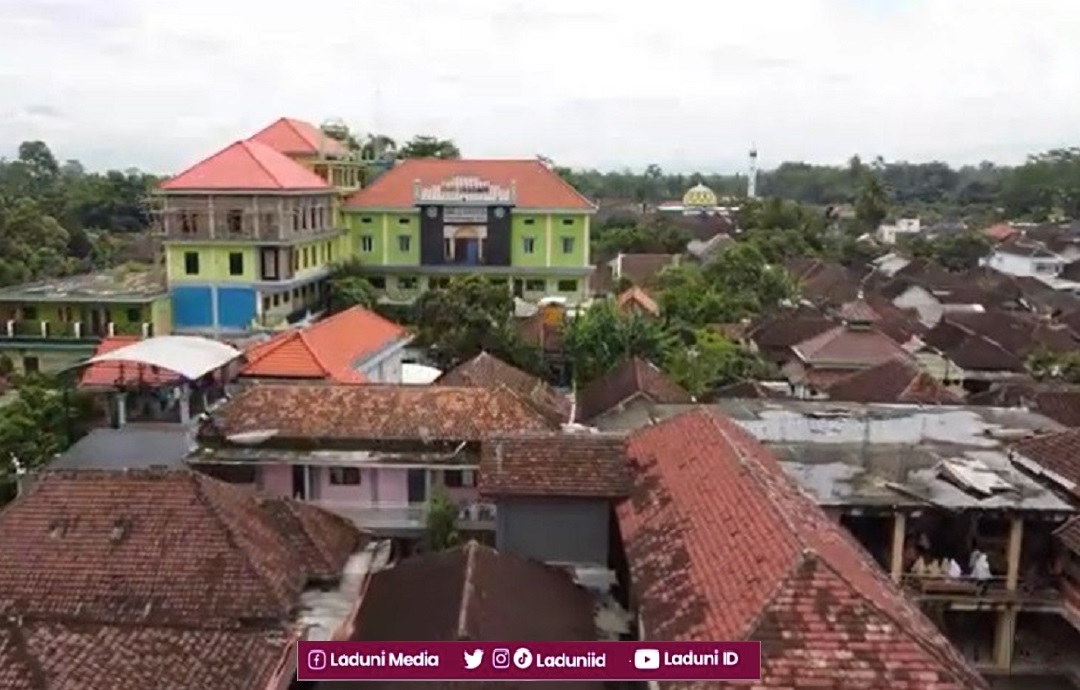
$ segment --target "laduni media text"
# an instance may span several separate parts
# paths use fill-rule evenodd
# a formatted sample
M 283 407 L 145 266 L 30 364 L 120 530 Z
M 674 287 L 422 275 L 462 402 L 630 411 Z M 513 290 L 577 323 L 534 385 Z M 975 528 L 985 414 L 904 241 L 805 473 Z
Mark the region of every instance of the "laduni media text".
M 491 680 L 524 681 L 707 681 L 758 680 L 761 672 L 760 644 L 756 642 L 589 642 L 577 641 L 555 642 L 513 641 L 493 642 L 313 642 L 303 641 L 298 644 L 297 677 L 300 681 L 354 680 L 472 681 Z

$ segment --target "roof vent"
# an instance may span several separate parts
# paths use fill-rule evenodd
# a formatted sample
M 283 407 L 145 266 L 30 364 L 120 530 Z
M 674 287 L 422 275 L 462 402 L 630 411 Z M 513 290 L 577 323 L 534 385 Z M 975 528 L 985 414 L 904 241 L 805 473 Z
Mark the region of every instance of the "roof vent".
M 117 544 L 124 540 L 128 534 L 130 529 L 130 525 L 129 521 L 123 518 L 119 518 L 114 520 L 112 528 L 110 532 L 110 543 Z
M 54 539 L 62 537 L 66 532 L 67 525 L 66 520 L 61 519 L 50 522 L 48 529 L 49 536 Z

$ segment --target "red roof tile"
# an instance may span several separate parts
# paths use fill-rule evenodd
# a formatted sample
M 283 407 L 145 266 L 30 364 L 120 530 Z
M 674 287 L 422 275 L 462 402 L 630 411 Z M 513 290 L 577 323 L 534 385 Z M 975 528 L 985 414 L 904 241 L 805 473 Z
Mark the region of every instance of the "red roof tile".
M 233 627 L 244 621 L 274 625 L 289 621 L 305 586 L 318 576 L 250 492 L 191 471 L 132 470 L 123 472 L 86 471 L 46 473 L 0 514 L 0 553 L 20 555 L 0 559 L 0 614 L 56 617 L 107 624 L 192 625 L 204 628 Z M 353 551 L 335 540 L 341 559 Z M 326 515 L 324 526 L 335 521 Z
M 283 117 L 248 138 L 270 147 L 287 156 L 316 156 L 320 154 L 333 157 L 344 157 L 350 152 L 344 144 L 326 135 L 317 126 L 305 121 Z
M 355 306 L 303 328 L 291 329 L 250 347 L 245 354 L 247 362 L 239 374 L 243 377 L 279 379 L 316 379 L 344 383 L 365 381 L 364 376 L 354 369 L 357 363 L 382 351 L 407 336 L 406 329 L 360 306 Z
M 495 388 L 504 386 L 515 392 L 523 399 L 531 403 L 556 423 L 565 423 L 569 421 L 571 404 L 568 397 L 559 393 L 544 381 L 495 357 L 488 352 L 482 352 L 440 376 L 436 381 L 435 385 L 446 386 Z
M 839 315 L 842 320 L 849 323 L 872 323 L 880 320 L 880 315 L 872 308 L 864 297 L 860 296 L 857 299 L 844 303 L 839 311 Z
M 1011 446 L 1012 451 L 1036 463 L 1045 469 L 1076 485 L 1070 491 L 1075 497 L 1080 497 L 1080 429 L 1071 429 L 1062 432 L 1037 436 L 1019 441 Z
M 482 494 L 492 496 L 537 496 L 603 498 L 622 498 L 629 494 L 630 478 L 625 438 L 622 434 L 580 433 L 557 433 L 508 434 L 485 439 L 482 445 L 479 489 Z
M 297 191 L 306 190 L 331 192 L 332 188 L 320 177 L 267 145 L 249 140 L 237 142 L 205 159 L 161 184 L 160 189 L 165 192 L 180 191 Z
M 648 640 L 746 639 L 762 641 L 762 687 L 887 688 L 894 690 L 969 690 L 989 687 L 926 617 L 899 591 L 855 540 L 803 493 L 764 446 L 733 421 L 702 408 L 640 430 L 631 436 L 629 446 L 635 477 L 634 493 L 617 511 L 639 615 Z
M 1008 224 L 1004 223 L 999 223 L 983 230 L 983 235 L 996 242 L 1003 242 L 1019 234 L 1019 230 Z
M 863 403 L 943 405 L 958 405 L 963 403 L 962 396 L 951 391 L 920 368 L 913 360 L 891 359 L 879 365 L 860 371 L 838 381 L 827 387 L 826 392 L 830 399 Z
M 118 690 L 206 690 L 263 690 L 273 677 L 288 648 L 281 631 L 197 630 L 193 629 L 79 624 L 25 620 L 20 624 L 0 623 L 0 686 L 6 690 L 73 690 L 79 688 L 109 687 Z
M 868 367 L 877 365 L 894 358 L 908 359 L 912 356 L 892 339 L 875 329 L 857 329 L 846 326 L 839 326 L 793 346 L 792 350 L 801 361 L 814 368 L 827 369 L 834 367 Z
M 411 159 L 403 161 L 379 177 L 372 185 L 356 192 L 346 200 L 345 206 L 352 209 L 375 208 L 415 208 L 414 185 L 418 179 L 422 185 L 432 185 L 457 176 L 475 176 L 492 183 L 507 187 L 514 183 L 516 191 L 516 207 L 522 209 L 559 209 L 589 211 L 596 209 L 594 204 L 576 190 L 556 173 L 538 160 L 463 160 Z
M 136 362 L 98 362 L 87 367 L 83 370 L 79 383 L 79 387 L 100 387 L 109 388 L 144 385 L 153 387 L 178 383 L 181 377 L 177 373 L 154 366 Z M 119 349 L 140 341 L 138 336 L 116 336 L 102 339 L 95 351 L 94 356 L 102 355 Z
M 576 420 L 586 422 L 639 398 L 660 404 L 693 403 L 693 397 L 684 389 L 673 381 L 654 364 L 638 357 L 624 360 L 600 377 L 586 385 L 577 395 Z
M 618 296 L 617 303 L 620 309 L 628 312 L 636 308 L 648 315 L 654 317 L 659 317 L 660 313 L 660 307 L 652 297 L 642 289 L 635 285 Z
M 216 432 L 226 435 L 275 429 L 279 438 L 291 440 L 404 441 L 478 441 L 489 434 L 552 429 L 558 427 L 548 417 L 505 386 L 495 389 L 467 387 L 361 384 L 253 384 L 242 389 L 214 414 L 213 424 L 204 428 L 204 436 Z

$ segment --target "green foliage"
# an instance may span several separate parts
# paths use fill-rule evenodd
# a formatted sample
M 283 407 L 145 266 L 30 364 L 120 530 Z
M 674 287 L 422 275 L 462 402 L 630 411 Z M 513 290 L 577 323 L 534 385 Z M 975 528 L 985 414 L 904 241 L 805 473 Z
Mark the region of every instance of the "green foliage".
M 441 139 L 437 137 L 428 135 L 417 135 L 403 145 L 398 153 L 399 157 L 403 159 L 418 158 L 461 159 L 461 152 L 454 142 L 448 139 Z
M 876 174 L 864 174 L 859 184 L 855 202 L 856 217 L 863 231 L 870 232 L 875 231 L 888 215 L 890 202 L 888 192 L 881 178 Z
M 427 348 L 430 356 L 437 366 L 445 370 L 476 355 L 483 350 L 529 371 L 537 371 L 539 364 L 538 353 L 519 339 L 513 318 L 514 302 L 507 286 L 476 275 L 452 278 L 446 287 L 434 287 L 424 292 L 416 301 L 413 308 L 416 327 L 416 345 Z
M 1003 185 L 1001 198 L 1007 217 L 1022 217 L 1039 222 L 1080 217 L 1080 148 L 1069 148 L 1052 150 L 1032 157 L 1023 165 L 1011 170 Z
M 603 225 L 592 231 L 591 254 L 594 259 L 600 261 L 610 259 L 620 253 L 639 253 L 676 254 L 684 252 L 688 243 L 692 238 L 691 234 L 685 230 L 674 226 L 663 218 L 657 218 L 646 224 L 642 224 L 633 219 L 626 225 L 626 219 L 612 219 L 612 224 Z
M 745 380 L 774 378 L 778 372 L 761 359 L 709 329 L 699 328 L 692 332 L 692 337 L 687 346 L 674 349 L 665 365 L 665 369 L 672 378 L 694 396 L 699 398 L 721 386 Z
M 427 551 L 442 551 L 456 546 L 460 539 L 457 527 L 458 508 L 441 487 L 434 492 L 429 501 L 427 508 L 425 538 L 424 543 Z
M 1027 369 L 1032 376 L 1040 380 L 1055 380 L 1075 384 L 1080 383 L 1080 351 L 1076 351 L 1061 353 L 1054 353 L 1044 350 L 1038 350 L 1030 355 L 1026 363 Z
M 358 305 L 371 310 L 376 304 L 376 294 L 373 287 L 363 275 L 363 268 L 359 259 L 353 258 L 336 264 L 332 267 L 328 281 L 330 309 L 333 314 Z
M 944 235 L 928 239 L 920 235 L 904 240 L 900 246 L 913 257 L 931 259 L 949 270 L 962 271 L 977 267 L 981 258 L 987 255 L 991 247 L 989 240 L 979 232 L 966 232 L 956 234 Z
M 638 356 L 655 363 L 664 363 L 671 349 L 678 345 L 674 335 L 659 323 L 635 313 L 627 314 L 619 310 L 614 301 L 606 300 L 594 304 L 586 310 L 569 320 L 563 334 L 564 346 L 573 363 L 575 381 L 579 385 L 584 385 L 605 373 L 627 357 Z

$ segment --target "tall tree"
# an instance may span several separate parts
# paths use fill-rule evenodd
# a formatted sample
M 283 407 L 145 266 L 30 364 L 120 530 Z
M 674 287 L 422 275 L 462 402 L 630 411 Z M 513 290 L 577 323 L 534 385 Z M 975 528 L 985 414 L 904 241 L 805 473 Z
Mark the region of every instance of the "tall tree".
M 461 152 L 454 142 L 448 139 L 441 139 L 437 137 L 428 135 L 417 135 L 404 144 L 399 151 L 399 157 L 404 159 L 416 158 L 461 159 Z

